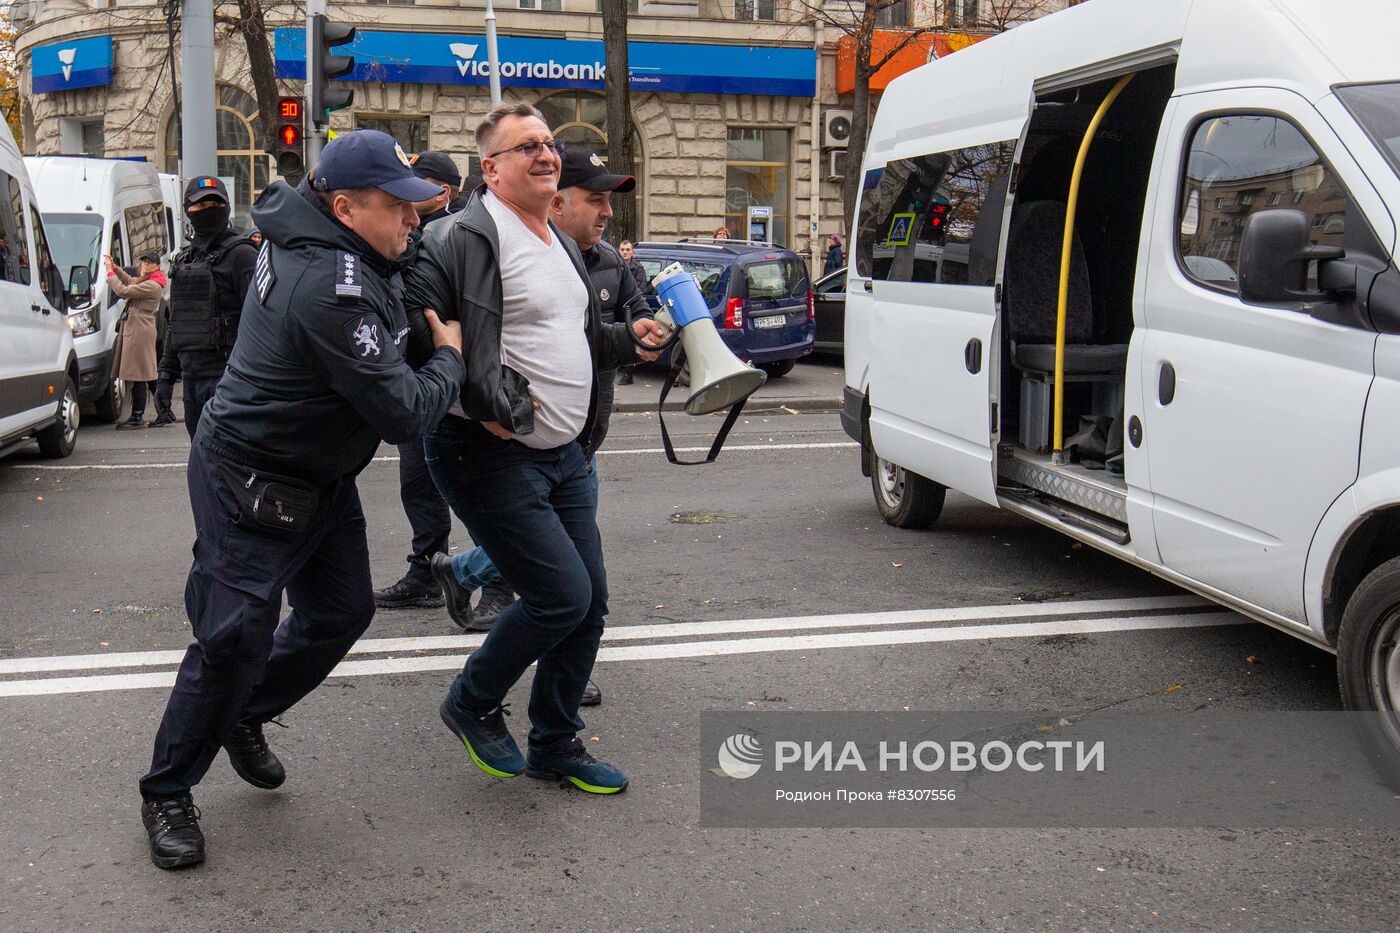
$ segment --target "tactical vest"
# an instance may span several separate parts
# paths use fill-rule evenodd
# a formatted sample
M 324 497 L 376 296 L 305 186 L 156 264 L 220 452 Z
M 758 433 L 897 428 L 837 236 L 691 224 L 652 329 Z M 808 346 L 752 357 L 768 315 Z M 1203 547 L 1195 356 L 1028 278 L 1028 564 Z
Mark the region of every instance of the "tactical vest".
M 214 269 L 232 249 L 243 243 L 253 244 L 247 238 L 235 235 L 222 240 L 211 250 L 201 254 L 191 245 L 176 256 L 171 275 L 171 310 L 169 324 L 169 338 L 176 352 L 217 351 L 228 354 L 236 338 L 242 303 L 219 287 Z

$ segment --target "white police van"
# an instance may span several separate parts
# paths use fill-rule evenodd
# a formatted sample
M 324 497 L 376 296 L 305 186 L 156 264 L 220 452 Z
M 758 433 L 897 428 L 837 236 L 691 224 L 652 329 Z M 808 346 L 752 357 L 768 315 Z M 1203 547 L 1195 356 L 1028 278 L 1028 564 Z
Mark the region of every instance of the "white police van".
M 1378 765 L 1400 775 L 1400 430 L 1400 273 L 1394 261 L 1400 201 L 1400 6 L 1388 0 L 1199 0 L 1175 3 L 1095 0 L 974 45 L 893 81 L 873 121 L 851 251 L 846 310 L 846 431 L 861 442 L 878 509 L 892 525 L 926 528 L 937 519 L 947 487 L 1039 522 L 1337 654 L 1342 696 L 1348 709 L 1381 711 L 1368 738 Z
M 50 236 L 55 261 L 63 274 L 66 289 L 74 296 L 68 318 L 80 357 L 80 399 L 91 405 L 98 421 L 119 421 L 129 390 L 112 372 L 117 329 L 126 302 L 109 289 L 100 256 L 110 254 L 118 265 L 134 270 L 138 255 L 149 250 L 162 258 L 171 253 L 171 227 L 158 173 L 153 165 L 143 162 L 58 156 L 25 158 Z M 163 331 L 163 313 L 158 316 L 158 326 Z
M 36 439 L 44 456 L 62 458 L 74 452 L 79 421 L 78 383 L 79 361 L 65 316 L 65 299 L 61 274 L 50 258 L 52 254 L 43 223 L 25 167 L 8 126 L 0 120 L 0 457 Z

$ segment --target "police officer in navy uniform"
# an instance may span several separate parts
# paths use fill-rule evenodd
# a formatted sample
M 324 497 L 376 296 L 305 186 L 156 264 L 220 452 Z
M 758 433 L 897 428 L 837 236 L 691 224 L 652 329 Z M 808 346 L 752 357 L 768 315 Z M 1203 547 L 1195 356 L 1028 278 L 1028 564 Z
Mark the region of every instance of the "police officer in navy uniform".
M 386 134 L 363 129 L 332 140 L 310 177 L 295 190 L 280 182 L 269 187 L 254 206 L 253 217 L 265 236 L 234 352 L 195 435 L 187 474 L 197 539 L 186 587 L 186 605 L 196 642 L 186 653 L 157 735 L 151 769 L 141 780 L 142 815 L 155 865 L 170 869 L 203 861 L 204 842 L 191 794 L 222 746 L 239 777 L 259 788 L 278 787 L 286 772 L 263 738 L 262 725 L 287 710 L 324 680 L 368 626 L 374 613 L 365 520 L 354 480 L 383 440 L 400 444 L 433 428 L 460 393 L 465 374 L 459 326 L 425 313 L 435 350 L 416 374 L 404 361 L 400 346 L 408 334 L 398 262 L 418 218 L 413 203 L 433 197 L 438 188 L 414 176 L 400 147 Z M 292 612 L 278 624 L 284 592 Z
M 171 409 L 174 382 L 182 381 L 186 429 L 193 438 L 201 413 L 222 376 L 237 335 L 241 310 L 252 279 L 257 248 L 249 238 L 238 235 L 230 223 L 230 203 L 223 182 L 215 176 L 198 176 L 188 181 L 183 203 L 194 234 L 192 243 L 175 256 L 172 266 L 169 328 L 159 366 L 156 393 L 157 418 L 152 426 L 165 426 L 176 420 Z

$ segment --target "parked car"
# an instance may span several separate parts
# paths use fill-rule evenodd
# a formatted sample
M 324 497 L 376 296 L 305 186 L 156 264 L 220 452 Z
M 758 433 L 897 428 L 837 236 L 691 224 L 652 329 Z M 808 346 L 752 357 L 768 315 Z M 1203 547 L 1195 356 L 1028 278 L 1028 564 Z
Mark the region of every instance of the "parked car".
M 79 420 L 79 360 L 65 315 L 66 301 L 62 274 L 54 264 L 50 244 L 26 169 L 8 126 L 0 120 L 0 456 L 10 452 L 35 439 L 45 457 L 64 458 L 74 451 Z M 76 283 L 85 291 L 84 272 Z
M 815 320 L 815 350 L 839 354 L 843 352 L 844 340 L 847 269 L 841 268 L 818 280 L 813 287 Z
M 925 528 L 936 522 L 950 488 L 1054 529 L 1335 654 L 1342 702 L 1354 716 L 1376 768 L 1400 789 L 1400 448 L 1394 426 L 1400 417 L 1400 272 L 1395 264 L 1400 198 L 1400 68 L 1393 50 L 1400 7 L 1380 0 L 1351 3 L 1348 22 L 1309 0 L 1199 0 L 1187 5 L 1095 0 L 994 37 L 892 80 L 882 97 L 865 153 L 850 273 L 843 425 L 860 446 L 878 511 L 890 525 Z M 1249 24 L 1249 55 L 1239 54 L 1242 23 Z
M 126 303 L 108 288 L 100 257 L 109 253 L 117 264 L 134 272 L 136 257 L 148 250 L 163 258 L 171 252 L 170 235 L 173 217 L 168 217 L 159 175 L 151 163 L 61 156 L 26 157 L 25 161 L 50 236 L 54 259 L 73 298 L 67 319 L 75 340 L 81 367 L 79 394 L 84 405 L 91 405 L 98 422 L 119 421 L 129 390 L 112 372 L 118 324 Z M 74 270 L 84 269 L 90 285 L 86 295 L 72 289 Z M 159 343 L 163 337 L 165 313 L 157 315 Z
M 812 353 L 815 345 L 813 297 L 805 262 L 791 250 L 770 244 L 736 240 L 686 239 L 674 243 L 642 242 L 635 245 L 635 256 L 651 278 L 672 262 L 677 262 L 696 275 L 714 319 L 716 328 L 733 354 L 765 371 L 772 378 L 790 373 L 797 359 Z

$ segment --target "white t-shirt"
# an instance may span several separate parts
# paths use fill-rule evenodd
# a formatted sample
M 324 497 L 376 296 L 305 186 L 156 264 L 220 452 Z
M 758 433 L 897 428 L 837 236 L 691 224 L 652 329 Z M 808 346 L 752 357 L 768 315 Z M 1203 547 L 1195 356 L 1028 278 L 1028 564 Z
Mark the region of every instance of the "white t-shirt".
M 594 373 L 585 329 L 589 302 L 587 289 L 558 236 L 550 232 L 551 243 L 543 243 L 506 204 L 488 192 L 483 200 L 497 227 L 500 250 L 499 258 L 503 295 L 501 362 L 529 379 L 531 394 L 539 407 L 534 413 L 534 432 L 516 437 L 523 445 L 538 449 L 550 449 L 574 441 L 583 429 L 589 411 Z

